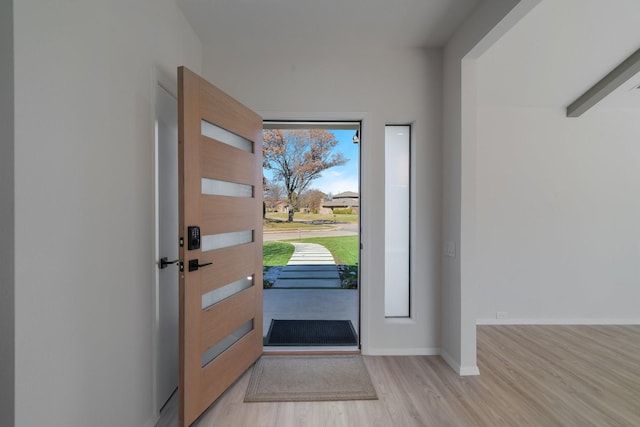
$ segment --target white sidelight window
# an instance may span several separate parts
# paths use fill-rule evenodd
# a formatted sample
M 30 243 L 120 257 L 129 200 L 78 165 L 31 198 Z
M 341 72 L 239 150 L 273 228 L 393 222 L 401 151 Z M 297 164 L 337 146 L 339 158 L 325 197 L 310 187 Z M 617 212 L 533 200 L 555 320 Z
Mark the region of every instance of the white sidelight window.
M 410 197 L 411 185 L 410 181 L 411 171 L 411 125 L 386 125 L 385 130 L 385 317 L 410 317 L 410 217 L 411 205 Z

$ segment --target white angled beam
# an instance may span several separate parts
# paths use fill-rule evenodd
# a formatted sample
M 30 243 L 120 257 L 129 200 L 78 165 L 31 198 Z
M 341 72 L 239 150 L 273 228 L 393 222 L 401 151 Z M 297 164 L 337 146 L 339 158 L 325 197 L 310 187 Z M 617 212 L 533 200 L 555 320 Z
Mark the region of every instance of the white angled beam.
M 640 48 L 623 62 L 567 107 L 567 117 L 578 117 L 595 105 L 601 100 L 627 81 L 640 71 Z

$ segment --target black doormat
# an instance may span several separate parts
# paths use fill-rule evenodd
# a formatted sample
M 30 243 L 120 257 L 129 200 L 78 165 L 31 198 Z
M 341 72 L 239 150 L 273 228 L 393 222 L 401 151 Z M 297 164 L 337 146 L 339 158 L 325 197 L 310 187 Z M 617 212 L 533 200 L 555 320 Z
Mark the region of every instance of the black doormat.
M 280 346 L 357 346 L 357 336 L 353 326 L 350 320 L 277 320 L 273 319 L 270 326 L 265 345 Z

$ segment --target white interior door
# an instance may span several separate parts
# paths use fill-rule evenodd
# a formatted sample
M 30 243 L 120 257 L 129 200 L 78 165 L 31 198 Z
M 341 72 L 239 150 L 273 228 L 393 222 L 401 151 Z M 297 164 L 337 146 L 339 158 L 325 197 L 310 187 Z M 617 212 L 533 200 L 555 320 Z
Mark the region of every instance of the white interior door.
M 156 90 L 156 106 L 157 176 L 156 181 L 157 185 L 158 239 L 158 247 L 159 257 L 166 257 L 168 262 L 178 260 L 178 135 L 177 98 L 158 84 Z M 157 294 L 158 300 L 158 339 L 156 351 L 157 358 L 156 387 L 156 408 L 162 408 L 178 386 L 178 364 L 179 352 L 178 339 L 179 313 L 178 306 L 179 302 L 178 267 L 173 264 L 160 269 Z

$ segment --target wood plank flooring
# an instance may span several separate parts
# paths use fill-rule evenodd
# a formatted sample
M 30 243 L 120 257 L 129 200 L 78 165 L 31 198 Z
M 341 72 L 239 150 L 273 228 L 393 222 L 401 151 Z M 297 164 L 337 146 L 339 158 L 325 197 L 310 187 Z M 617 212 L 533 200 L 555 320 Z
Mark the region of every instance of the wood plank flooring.
M 640 326 L 480 326 L 478 330 L 478 364 L 482 375 L 473 377 L 458 377 L 439 356 L 381 357 L 365 356 L 365 361 L 379 397 L 379 401 L 342 402 L 244 403 L 243 399 L 250 375 L 250 371 L 240 378 L 194 425 L 198 427 L 229 426 L 454 426 L 640 426 Z M 158 426 L 176 426 L 175 408 L 168 407 Z

